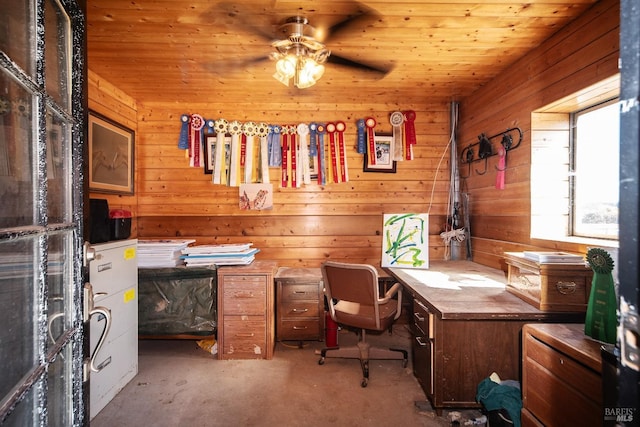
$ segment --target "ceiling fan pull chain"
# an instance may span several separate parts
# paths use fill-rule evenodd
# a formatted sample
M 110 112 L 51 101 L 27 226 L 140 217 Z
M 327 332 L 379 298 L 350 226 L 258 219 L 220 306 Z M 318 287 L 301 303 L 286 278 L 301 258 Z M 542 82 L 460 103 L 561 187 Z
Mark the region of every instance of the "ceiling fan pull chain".
M 346 126 L 344 122 L 340 121 L 336 123 L 336 130 L 338 134 L 338 143 L 340 159 L 341 178 L 341 182 L 348 182 L 348 176 L 347 165 L 346 152 L 344 142 L 344 133 Z
M 390 114 L 390 124 L 392 125 L 393 135 L 393 140 L 392 161 L 403 161 L 403 136 L 402 125 L 404 122 L 404 116 L 401 111 L 396 111 Z
M 370 117 L 365 120 L 365 124 L 367 128 L 368 134 L 368 154 L 367 152 L 368 160 L 368 165 L 376 165 L 375 140 L 375 134 L 374 129 L 376 125 L 376 119 Z

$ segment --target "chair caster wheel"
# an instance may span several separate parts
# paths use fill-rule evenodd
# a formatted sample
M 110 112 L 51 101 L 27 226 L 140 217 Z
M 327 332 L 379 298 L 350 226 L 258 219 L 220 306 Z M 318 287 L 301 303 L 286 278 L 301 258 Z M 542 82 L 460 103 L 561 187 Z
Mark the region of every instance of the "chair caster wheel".
M 324 357 L 321 357 L 318 362 L 319 365 L 324 365 L 325 359 Z
M 363 388 L 367 387 L 368 383 L 368 379 L 364 378 L 363 378 L 361 382 L 361 387 Z

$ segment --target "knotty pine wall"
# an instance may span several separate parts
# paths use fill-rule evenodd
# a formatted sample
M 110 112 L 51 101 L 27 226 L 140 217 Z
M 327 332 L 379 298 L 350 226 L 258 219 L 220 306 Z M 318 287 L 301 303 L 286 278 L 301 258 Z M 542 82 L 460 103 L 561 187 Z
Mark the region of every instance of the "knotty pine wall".
M 256 257 L 276 260 L 283 266 L 318 266 L 323 260 L 330 259 L 380 264 L 383 213 L 430 212 L 430 259 L 444 259 L 444 245 L 439 235 L 446 220 L 449 185 L 449 162 L 448 151 L 450 106 L 448 102 L 425 105 L 403 105 L 400 100 L 376 97 L 357 102 L 362 96 L 356 93 L 345 93 L 345 103 L 329 102 L 313 95 L 306 95 L 303 100 L 276 100 L 272 103 L 250 103 L 250 96 L 208 101 L 204 93 L 202 103 L 185 105 L 174 99 L 153 103 L 132 99 L 95 74 L 90 73 L 89 104 L 91 109 L 117 120 L 136 130 L 135 196 L 91 195 L 108 199 L 111 207 L 130 208 L 134 214 L 133 236 L 141 238 L 195 238 L 198 244 L 251 242 L 262 251 Z M 509 152 L 505 191 L 494 189 L 495 173 L 474 174 L 462 181 L 461 187 L 470 197 L 473 261 L 506 270 L 502 257 L 503 252 L 527 249 L 565 250 L 586 253 L 586 246 L 555 241 L 537 241 L 530 238 L 530 218 L 531 111 L 616 73 L 618 56 L 619 5 L 617 0 L 604 0 L 509 68 L 505 72 L 460 103 L 458 153 L 482 132 L 492 135 L 517 125 L 525 132 L 521 146 Z M 211 176 L 189 166 L 183 151 L 177 149 L 181 113 L 198 113 L 208 118 L 288 124 L 303 122 L 344 120 L 347 124 L 345 139 L 348 145 L 355 142 L 355 120 L 372 115 L 378 122 L 377 132 L 389 131 L 388 114 L 397 109 L 414 109 L 417 114 L 416 127 L 418 143 L 413 161 L 398 163 L 396 174 L 362 172 L 362 158 L 351 148 L 348 159 L 350 182 L 323 186 L 311 185 L 296 189 L 278 187 L 279 169 L 272 169 L 271 178 L 274 185 L 274 208 L 268 211 L 241 211 L 238 207 L 238 189 L 210 184 Z M 495 156 L 488 162 L 491 171 L 498 160 Z
M 477 135 L 483 132 L 489 135 L 497 134 L 510 127 L 518 126 L 525 132 L 522 145 L 508 153 L 505 190 L 495 189 L 495 168 L 497 157 L 491 158 L 488 163 L 489 173 L 480 176 L 473 171 L 470 177 L 462 182 L 462 188 L 470 195 L 473 261 L 496 267 L 506 268 L 501 255 L 506 251 L 520 251 L 526 249 L 559 250 L 586 253 L 587 247 L 583 244 L 530 239 L 530 222 L 531 112 L 559 99 L 614 75 L 618 72 L 619 42 L 619 0 L 603 0 L 510 67 L 501 75 L 460 103 L 459 151 L 469 144 L 477 141 Z M 483 169 L 484 163 L 475 163 L 472 168 Z M 466 167 L 462 166 L 462 173 L 467 173 Z
M 305 96 L 304 102 L 296 101 L 253 104 L 243 99 L 228 99 L 185 105 L 173 100 L 158 103 L 134 102 L 96 74 L 90 73 L 89 108 L 116 120 L 122 120 L 136 130 L 135 196 L 103 195 L 92 193 L 92 197 L 107 198 L 110 206 L 131 209 L 134 215 L 134 238 L 194 238 L 197 244 L 214 244 L 252 242 L 260 251 L 256 258 L 277 260 L 283 266 L 318 266 L 326 259 L 365 262 L 380 266 L 382 239 L 382 214 L 387 213 L 427 212 L 431 214 L 429 231 L 430 259 L 442 259 L 444 246 L 439 234 L 445 222 L 449 187 L 449 104 L 407 105 L 388 100 L 368 100 L 362 103 L 328 103 L 318 97 Z M 204 175 L 202 168 L 190 168 L 184 151 L 177 148 L 181 115 L 185 113 L 198 113 L 205 117 L 284 124 L 315 121 L 324 122 L 343 120 L 347 125 L 345 140 L 348 150 L 349 182 L 322 186 L 314 184 L 295 188 L 280 188 L 280 168 L 269 169 L 274 188 L 273 210 L 243 211 L 239 209 L 238 188 L 211 184 L 211 175 Z M 378 121 L 377 132 L 391 132 L 389 113 L 397 109 L 417 111 L 416 130 L 418 144 L 414 149 L 415 160 L 398 162 L 396 173 L 363 173 L 363 158 L 355 152 L 356 131 L 355 123 L 358 118 L 372 116 Z M 345 98 L 359 98 L 355 94 L 345 94 Z

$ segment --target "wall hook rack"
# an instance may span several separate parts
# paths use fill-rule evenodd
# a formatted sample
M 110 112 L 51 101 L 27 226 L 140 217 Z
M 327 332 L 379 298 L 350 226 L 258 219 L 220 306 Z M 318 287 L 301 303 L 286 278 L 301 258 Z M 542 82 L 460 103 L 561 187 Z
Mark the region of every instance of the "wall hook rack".
M 504 155 L 505 160 L 504 167 L 500 168 L 496 167 L 497 170 L 502 171 L 506 170 L 506 158 L 509 151 L 518 147 L 522 141 L 523 135 L 522 130 L 518 127 L 505 129 L 505 131 L 488 137 L 484 132 L 478 136 L 478 142 L 469 145 L 462 150 L 460 161 L 468 166 L 468 172 L 466 176 L 460 176 L 464 179 L 471 175 L 471 164 L 475 162 L 484 161 L 484 170 L 475 169 L 475 172 L 480 175 L 484 175 L 487 171 L 488 159 L 493 156 L 500 155 Z M 494 140 L 500 137 L 500 148 L 494 149 Z M 517 132 L 517 139 L 514 143 L 514 136 Z

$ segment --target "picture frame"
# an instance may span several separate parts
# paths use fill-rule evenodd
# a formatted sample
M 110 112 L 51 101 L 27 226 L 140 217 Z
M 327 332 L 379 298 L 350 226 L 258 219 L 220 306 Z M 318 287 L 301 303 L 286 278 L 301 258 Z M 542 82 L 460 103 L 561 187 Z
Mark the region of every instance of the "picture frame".
M 217 140 L 217 135 L 214 133 L 208 133 L 204 135 L 204 142 L 203 146 L 204 156 L 204 174 L 213 174 L 215 166 L 215 156 Z M 225 164 L 229 164 L 228 163 L 230 156 L 231 137 L 230 134 L 226 134 L 224 139 L 225 143 L 225 147 L 223 151 L 225 158 Z M 226 171 L 226 166 L 222 169 Z
M 371 172 L 396 173 L 396 161 L 392 160 L 393 148 L 394 141 L 392 133 L 376 133 L 374 137 L 374 145 L 376 152 L 377 160 L 375 165 L 369 164 L 369 147 L 367 143 L 367 151 L 364 155 L 363 168 L 363 172 Z
M 89 190 L 97 192 L 130 195 L 134 195 L 135 131 L 90 110 L 88 120 L 89 135 L 88 139 L 89 159 Z

